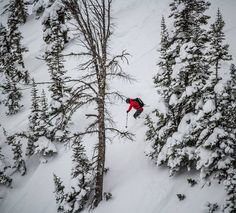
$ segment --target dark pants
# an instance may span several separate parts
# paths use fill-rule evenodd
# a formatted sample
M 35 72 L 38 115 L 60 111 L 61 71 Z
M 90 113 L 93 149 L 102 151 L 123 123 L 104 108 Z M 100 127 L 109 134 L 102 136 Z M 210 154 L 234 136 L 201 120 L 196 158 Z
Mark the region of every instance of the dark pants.
M 133 116 L 135 119 L 143 112 L 143 109 L 139 109 L 141 110 L 136 110 L 136 111 Z

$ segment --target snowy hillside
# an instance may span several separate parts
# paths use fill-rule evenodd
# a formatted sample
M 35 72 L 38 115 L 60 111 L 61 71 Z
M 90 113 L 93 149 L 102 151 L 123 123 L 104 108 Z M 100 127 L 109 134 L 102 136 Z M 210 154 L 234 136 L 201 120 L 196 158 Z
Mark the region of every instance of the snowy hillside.
M 146 115 L 152 112 L 159 103 L 153 81 L 153 77 L 158 69 L 157 64 L 159 55 L 158 51 L 160 40 L 160 31 L 161 17 L 169 15 L 169 4 L 172 0 L 113 0 L 113 19 L 115 26 L 111 42 L 111 53 L 119 53 L 125 49 L 130 55 L 128 64 L 122 64 L 124 71 L 134 76 L 137 81 L 131 84 L 124 81 L 115 81 L 112 87 L 120 90 L 125 96 L 133 98 L 140 96 L 147 105 L 140 119 L 136 120 L 132 117 L 133 111 L 129 114 L 128 125 L 128 130 L 135 135 L 135 141 L 132 142 L 115 137 L 113 141 L 107 144 L 106 161 L 106 166 L 109 170 L 104 179 L 104 191 L 113 193 L 112 199 L 100 203 L 98 207 L 93 210 L 86 209 L 81 212 L 85 213 L 89 212 L 100 213 L 205 213 L 207 202 L 222 204 L 225 198 L 225 192 L 222 185 L 213 182 L 210 186 L 203 186 L 199 179 L 198 173 L 193 171 L 170 177 L 167 168 L 158 167 L 145 155 L 145 151 L 151 147 L 145 139 L 147 128 L 144 124 Z M 70 176 L 72 165 L 71 159 L 72 151 L 71 144 L 57 146 L 58 152 L 56 156 L 48 159 L 48 163 L 43 163 L 36 157 L 26 160 L 27 173 L 24 177 L 17 173 L 13 174 L 12 187 L 8 188 L 3 186 L 0 187 L 0 213 L 57 213 L 57 208 L 54 191 L 53 173 L 61 177 L 67 191 L 72 181 Z M 29 50 L 24 56 L 25 66 L 36 82 L 44 82 L 50 79 L 45 62 L 41 60 L 44 43 L 41 23 L 42 19 L 35 19 L 30 9 L 28 19 L 26 23 L 20 27 L 24 44 Z M 220 8 L 226 24 L 225 31 L 227 41 L 230 45 L 230 51 L 235 63 L 236 53 L 236 25 L 235 0 L 210 0 L 212 4 L 208 13 L 214 18 L 218 7 Z M 31 89 L 26 89 L 24 93 L 22 110 L 15 115 L 11 116 L 6 115 L 4 106 L 0 104 L 0 122 L 9 135 L 27 128 L 31 102 Z M 116 124 L 121 130 L 126 130 L 126 112 L 128 105 L 124 102 L 118 102 L 110 108 Z M 84 107 L 76 112 L 72 119 L 73 123 L 72 129 L 76 131 L 85 125 L 87 121 L 85 114 L 91 111 Z M 66 58 L 65 66 L 71 76 L 77 76 L 75 69 L 78 64 L 76 57 Z M 0 132 L 0 143 L 3 154 L 7 156 L 7 160 L 11 159 L 11 151 L 4 143 L 4 134 Z M 84 142 L 88 155 L 92 157 L 94 145 L 94 138 L 87 137 Z M 77 52 L 76 40 L 71 40 L 65 47 L 64 53 Z M 197 184 L 192 188 L 188 182 L 189 178 L 197 180 Z M 187 197 L 183 201 L 178 200 L 177 194 L 183 194 Z M 1 22 L 7 23 L 7 15 L 1 15 Z M 39 90 L 43 88 L 47 89 L 47 85 L 41 84 Z M 2 8 L 7 1 L 2 0 L 0 4 Z M 219 208 L 216 212 L 221 212 Z

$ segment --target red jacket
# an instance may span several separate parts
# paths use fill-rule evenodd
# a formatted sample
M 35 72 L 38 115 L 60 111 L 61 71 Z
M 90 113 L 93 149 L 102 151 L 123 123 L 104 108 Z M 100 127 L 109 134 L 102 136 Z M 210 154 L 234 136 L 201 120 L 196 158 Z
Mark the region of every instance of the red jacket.
M 136 102 L 132 100 L 134 99 L 130 99 L 130 103 L 129 107 L 127 111 L 128 112 L 133 108 L 137 110 L 143 110 L 142 106 L 141 108 L 140 105 Z

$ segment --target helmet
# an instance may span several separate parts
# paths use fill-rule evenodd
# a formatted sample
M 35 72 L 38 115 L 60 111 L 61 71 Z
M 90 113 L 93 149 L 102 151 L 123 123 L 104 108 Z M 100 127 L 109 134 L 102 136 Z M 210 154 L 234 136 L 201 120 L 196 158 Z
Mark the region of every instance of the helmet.
M 130 98 L 127 98 L 126 101 L 126 103 L 130 103 Z

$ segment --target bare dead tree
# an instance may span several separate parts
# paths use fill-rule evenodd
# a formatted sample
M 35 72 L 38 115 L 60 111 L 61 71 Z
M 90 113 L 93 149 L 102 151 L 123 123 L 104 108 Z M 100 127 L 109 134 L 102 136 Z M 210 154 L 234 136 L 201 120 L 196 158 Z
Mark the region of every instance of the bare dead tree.
M 119 78 L 123 80 L 131 81 L 135 80 L 131 76 L 125 73 L 120 65 L 121 60 L 122 61 L 128 62 L 127 56 L 130 54 L 124 51 L 118 55 L 112 56 L 109 47 L 113 27 L 111 13 L 112 0 L 64 0 L 63 2 L 69 11 L 71 16 L 74 20 L 73 25 L 76 29 L 80 46 L 81 54 L 81 64 L 80 68 L 82 73 L 81 77 L 78 82 L 78 86 L 74 89 L 72 97 L 68 104 L 69 110 L 75 111 L 78 108 L 84 105 L 95 104 L 96 114 L 87 114 L 87 117 L 91 119 L 91 122 L 84 132 L 80 132 L 74 135 L 75 137 L 79 137 L 90 134 L 96 134 L 98 137 L 98 141 L 94 158 L 95 172 L 95 183 L 92 201 L 92 207 L 96 207 L 103 198 L 103 182 L 105 159 L 106 141 L 111 139 L 109 136 L 113 133 L 122 137 L 132 140 L 134 136 L 130 133 L 121 131 L 115 127 L 112 117 L 108 109 L 108 105 L 112 104 L 114 100 L 118 99 L 123 100 L 124 96 L 118 91 L 112 91 L 110 85 L 113 80 Z

